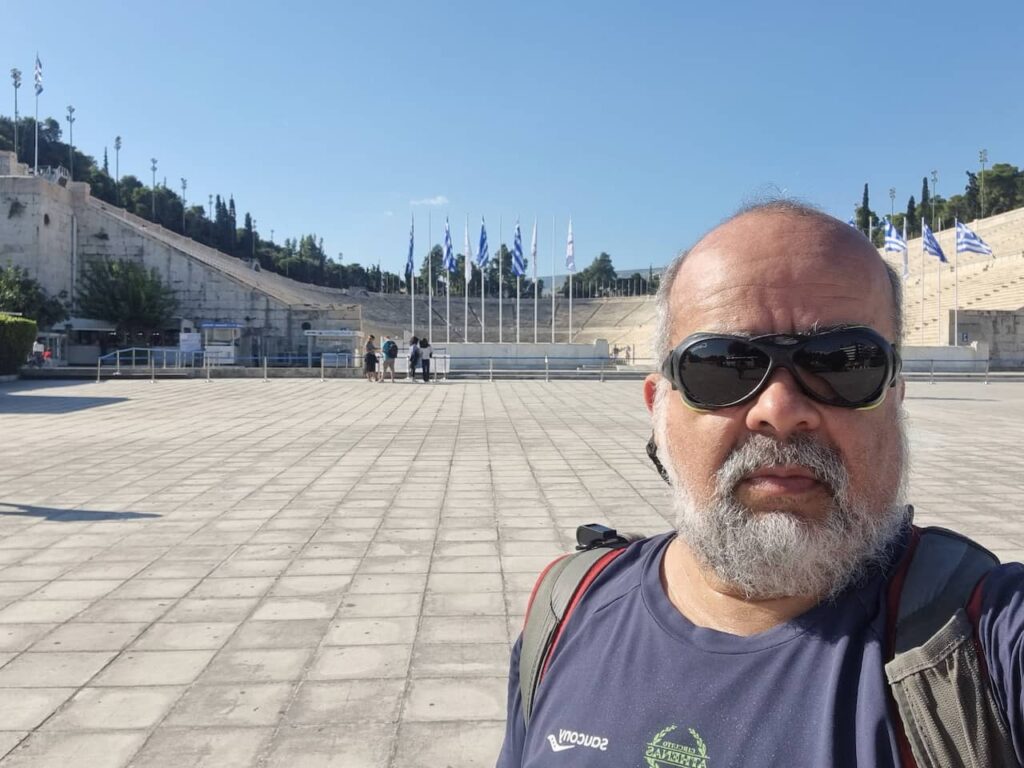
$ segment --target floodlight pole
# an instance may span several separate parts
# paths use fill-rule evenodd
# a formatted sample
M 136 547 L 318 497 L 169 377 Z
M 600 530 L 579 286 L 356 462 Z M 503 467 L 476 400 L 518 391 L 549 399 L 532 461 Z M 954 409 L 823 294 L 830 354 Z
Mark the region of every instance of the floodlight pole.
M 156 222 L 155 207 L 155 192 L 156 186 L 155 175 L 157 168 L 157 158 L 151 158 L 152 185 L 151 188 L 151 218 L 154 223 Z
M 115 153 L 115 180 L 116 198 L 119 207 L 121 205 L 120 196 L 120 186 L 119 163 L 119 153 L 122 146 L 122 139 L 120 135 L 116 136 L 114 141 Z
M 69 172 L 70 180 L 74 181 L 73 170 L 73 156 L 74 152 L 73 133 L 73 124 L 75 121 L 74 115 L 75 109 L 72 105 L 68 105 L 67 110 L 67 120 L 69 124 Z
M 891 210 L 889 223 L 892 224 L 894 217 L 894 208 L 896 193 L 895 187 L 890 187 L 889 192 L 890 199 L 891 203 Z
M 981 165 L 980 188 L 980 202 L 981 218 L 985 218 L 985 193 L 984 180 L 985 168 L 988 158 L 987 149 L 981 149 L 979 152 L 979 160 Z
M 11 68 L 11 74 L 14 90 L 14 143 L 15 163 L 18 162 L 18 123 L 19 119 L 18 106 L 18 91 L 21 85 L 21 71 L 17 68 Z
M 187 180 L 185 177 L 181 177 L 182 201 L 182 233 L 186 234 L 186 200 Z

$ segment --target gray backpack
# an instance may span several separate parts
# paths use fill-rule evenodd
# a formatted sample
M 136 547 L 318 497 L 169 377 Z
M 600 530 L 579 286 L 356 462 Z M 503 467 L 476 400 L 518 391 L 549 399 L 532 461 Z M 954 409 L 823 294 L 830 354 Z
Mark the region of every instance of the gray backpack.
M 976 633 L 981 604 L 981 584 L 987 572 L 1000 563 L 992 553 L 965 537 L 943 528 L 914 528 L 910 548 L 888 584 L 888 659 L 885 671 L 899 715 L 896 726 L 900 758 L 904 768 L 982 768 L 1019 766 L 1007 727 L 990 688 L 986 665 Z M 528 604 L 520 655 L 519 683 L 524 719 L 529 724 L 536 693 L 563 630 L 584 593 L 602 571 L 623 552 L 631 540 L 604 526 L 592 524 L 577 528 L 578 551 L 554 561 L 539 577 Z

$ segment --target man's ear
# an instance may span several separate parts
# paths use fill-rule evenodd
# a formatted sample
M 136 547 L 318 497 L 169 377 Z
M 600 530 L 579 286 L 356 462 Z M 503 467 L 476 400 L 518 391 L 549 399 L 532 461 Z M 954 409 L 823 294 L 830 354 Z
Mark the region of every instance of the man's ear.
M 654 406 L 657 393 L 658 383 L 661 378 L 660 374 L 652 373 L 645 378 L 643 388 L 643 393 L 644 401 L 648 411 L 653 415 Z

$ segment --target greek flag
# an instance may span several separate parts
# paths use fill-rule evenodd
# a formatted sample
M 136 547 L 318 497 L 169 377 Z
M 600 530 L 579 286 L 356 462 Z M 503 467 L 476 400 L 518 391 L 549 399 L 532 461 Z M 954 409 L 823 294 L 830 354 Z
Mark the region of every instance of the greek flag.
M 465 283 L 468 288 L 472 278 L 472 272 L 473 256 L 468 229 L 468 215 L 467 217 L 464 238 L 464 273 Z
M 884 250 L 888 252 L 907 252 L 908 249 L 907 244 L 889 220 L 890 219 L 884 218 L 885 234 Z
M 476 266 L 482 270 L 486 265 L 489 259 L 487 236 L 484 220 L 482 216 L 481 223 L 481 228 L 478 251 L 476 258 Z
M 445 229 L 444 252 L 444 266 L 446 271 L 451 273 L 456 271 L 456 261 L 454 256 L 448 217 L 446 217 Z
M 565 264 L 567 269 L 571 272 L 575 272 L 574 247 L 574 241 L 572 227 L 572 222 L 570 217 L 569 224 Z
M 43 78 L 41 61 L 37 53 L 35 61 L 34 79 L 35 95 L 38 96 L 43 92 Z
M 986 255 L 993 255 L 991 247 L 986 243 L 975 233 L 958 220 L 956 226 L 956 249 L 957 253 L 964 252 L 971 252 Z
M 514 236 L 512 260 L 512 270 L 514 275 L 519 278 L 525 276 L 525 265 L 523 257 L 523 251 L 520 225 L 517 219 Z
M 411 277 L 414 271 L 414 216 L 411 222 L 408 254 L 405 271 L 407 276 L 407 279 Z
M 850 218 L 847 222 L 847 224 L 851 227 L 856 229 L 857 225 L 854 219 Z
M 922 242 L 922 247 L 924 252 L 936 257 L 943 263 L 949 263 L 930 228 L 927 224 L 922 224 L 923 229 Z

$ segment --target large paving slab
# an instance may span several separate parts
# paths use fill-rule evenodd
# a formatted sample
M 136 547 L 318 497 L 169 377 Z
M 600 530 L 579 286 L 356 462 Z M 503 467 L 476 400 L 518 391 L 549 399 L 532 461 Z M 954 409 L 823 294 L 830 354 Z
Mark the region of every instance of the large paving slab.
M 299 380 L 0 384 L 0 766 L 343 766 L 348 767 L 491 766 L 502 737 L 508 652 L 536 574 L 552 557 L 572 547 L 575 525 L 599 520 L 629 531 L 666 530 L 667 492 L 642 450 L 650 431 L 637 382 L 456 382 L 433 385 Z M 1024 452 L 1024 384 L 910 383 L 907 398 L 913 448 L 912 496 L 921 522 L 946 524 L 972 535 L 1007 559 L 1024 559 Z

